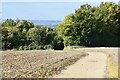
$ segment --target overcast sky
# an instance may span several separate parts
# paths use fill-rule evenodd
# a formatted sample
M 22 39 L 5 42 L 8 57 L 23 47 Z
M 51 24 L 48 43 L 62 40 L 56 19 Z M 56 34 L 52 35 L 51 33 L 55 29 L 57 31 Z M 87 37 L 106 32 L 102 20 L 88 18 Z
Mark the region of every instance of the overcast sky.
M 2 0 L 2 19 L 12 18 L 13 19 L 19 18 L 22 19 L 37 20 L 63 20 L 64 18 L 64 16 L 68 15 L 70 13 L 74 13 L 75 9 L 78 9 L 79 8 L 81 4 L 83 4 L 87 3 L 93 6 L 97 6 L 103 1 L 101 0 L 96 0 L 98 1 L 92 0 L 94 1 L 86 0 L 79 0 L 81 1 L 76 0 L 72 1 L 74 0 L 69 0 L 69 3 L 68 0 L 63 0 L 65 1 L 61 0 L 57 1 L 58 0 L 54 1 L 56 0 L 43 0 L 45 1 L 41 0 L 23 0 L 25 1 L 21 0 Z M 111 1 L 117 3 L 118 3 L 118 0 L 113 0 L 115 1 L 109 0 L 103 0 L 106 1 Z

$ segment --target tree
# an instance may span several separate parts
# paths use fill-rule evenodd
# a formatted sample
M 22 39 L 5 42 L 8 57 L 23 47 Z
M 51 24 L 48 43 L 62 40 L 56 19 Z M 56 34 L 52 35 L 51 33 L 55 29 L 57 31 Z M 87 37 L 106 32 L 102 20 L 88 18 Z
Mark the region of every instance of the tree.
M 5 50 L 8 48 L 8 44 L 7 40 L 8 34 L 8 29 L 6 28 L 2 28 L 2 37 L 1 35 L 2 41 L 2 49 Z
M 32 22 L 25 20 L 23 20 L 17 24 L 17 26 L 22 33 L 23 28 L 24 30 L 25 28 L 27 32 L 29 29 L 34 27 L 34 24 Z
M 29 29 L 29 30 L 26 35 L 27 39 L 27 43 L 32 44 L 34 43 L 35 44 L 42 46 L 51 45 L 52 42 L 54 38 L 55 34 L 54 30 L 52 28 L 44 27 L 41 27 L 37 28 L 33 28 Z
M 7 19 L 6 21 L 2 23 L 2 26 L 10 26 L 11 27 L 16 25 L 16 21 L 15 23 L 14 20 L 10 19 Z
M 70 46 L 74 45 L 83 46 L 118 46 L 118 43 L 115 42 L 118 42 L 118 31 L 119 25 L 118 21 L 119 21 L 118 17 L 119 9 L 118 5 L 114 4 L 116 3 L 108 2 L 103 3 L 103 2 L 97 7 L 93 7 L 87 4 L 83 5 L 78 9 L 74 12 L 76 13 L 71 15 L 66 16 L 64 20 L 58 27 L 58 34 L 63 37 L 64 41 L 64 45 L 66 46 L 70 45 Z

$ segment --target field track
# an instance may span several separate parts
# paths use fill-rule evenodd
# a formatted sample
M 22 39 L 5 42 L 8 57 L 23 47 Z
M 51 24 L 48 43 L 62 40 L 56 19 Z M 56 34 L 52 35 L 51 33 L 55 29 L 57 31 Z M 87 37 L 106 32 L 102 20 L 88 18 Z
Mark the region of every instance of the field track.
M 62 73 L 53 77 L 56 78 L 109 78 L 107 77 L 111 78 L 109 77 L 114 78 L 118 78 L 118 48 L 82 48 L 80 49 L 76 49 L 79 51 L 83 51 L 89 54 L 88 56 L 79 60 L 74 64 L 70 66 L 65 70 L 61 72 Z M 111 55 L 112 58 L 112 64 L 107 64 L 110 63 L 111 63 L 111 61 L 108 61 L 109 59 L 108 55 Z M 113 71 L 112 69 L 113 67 Z
M 55 76 L 58 78 L 104 78 L 106 73 L 105 72 L 107 64 L 106 65 L 107 58 L 105 54 L 98 52 L 96 53 L 95 51 L 94 53 L 88 52 L 89 56 L 86 57 L 81 59 L 81 60 L 78 61 L 74 64 L 68 67 L 68 69 L 62 72 L 62 74 Z

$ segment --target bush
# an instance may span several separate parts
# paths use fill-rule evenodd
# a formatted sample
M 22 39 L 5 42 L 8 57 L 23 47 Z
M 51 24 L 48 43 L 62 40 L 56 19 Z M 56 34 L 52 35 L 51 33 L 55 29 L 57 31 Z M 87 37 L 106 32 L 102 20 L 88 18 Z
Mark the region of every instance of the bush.
M 53 49 L 58 50 L 63 50 L 64 48 L 63 39 L 61 37 L 55 36 L 53 42 L 52 40 L 52 45 Z
M 27 46 L 23 46 L 24 51 L 25 50 L 29 50 L 29 47 Z
M 42 50 L 45 48 L 42 46 L 38 46 L 39 49 Z
M 41 46 L 37 46 L 36 49 L 39 50 L 43 50 L 44 48 L 44 46 L 40 45 Z
M 53 46 L 49 44 L 49 45 L 44 46 L 47 48 L 45 49 L 53 49 Z
M 21 46 L 20 45 L 19 50 L 24 50 L 23 46 Z
M 32 46 L 28 45 L 30 46 L 28 46 L 29 50 L 32 50 Z

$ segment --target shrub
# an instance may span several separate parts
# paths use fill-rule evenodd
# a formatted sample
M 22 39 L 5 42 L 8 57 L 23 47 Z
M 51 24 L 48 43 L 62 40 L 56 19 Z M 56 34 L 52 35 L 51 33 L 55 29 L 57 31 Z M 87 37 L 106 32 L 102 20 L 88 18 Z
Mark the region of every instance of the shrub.
M 50 45 L 46 45 L 46 48 L 49 49 L 53 49 L 53 46 L 49 44 Z
M 44 47 L 40 45 L 40 46 L 37 47 L 41 50 L 45 49 L 44 48 Z
M 24 46 L 23 49 L 25 50 L 29 50 L 29 47 L 28 46 Z
M 53 42 L 52 40 L 52 45 L 53 49 L 58 50 L 63 50 L 64 46 L 62 37 L 55 36 Z
M 24 50 L 23 46 L 21 46 L 20 45 L 19 50 Z

